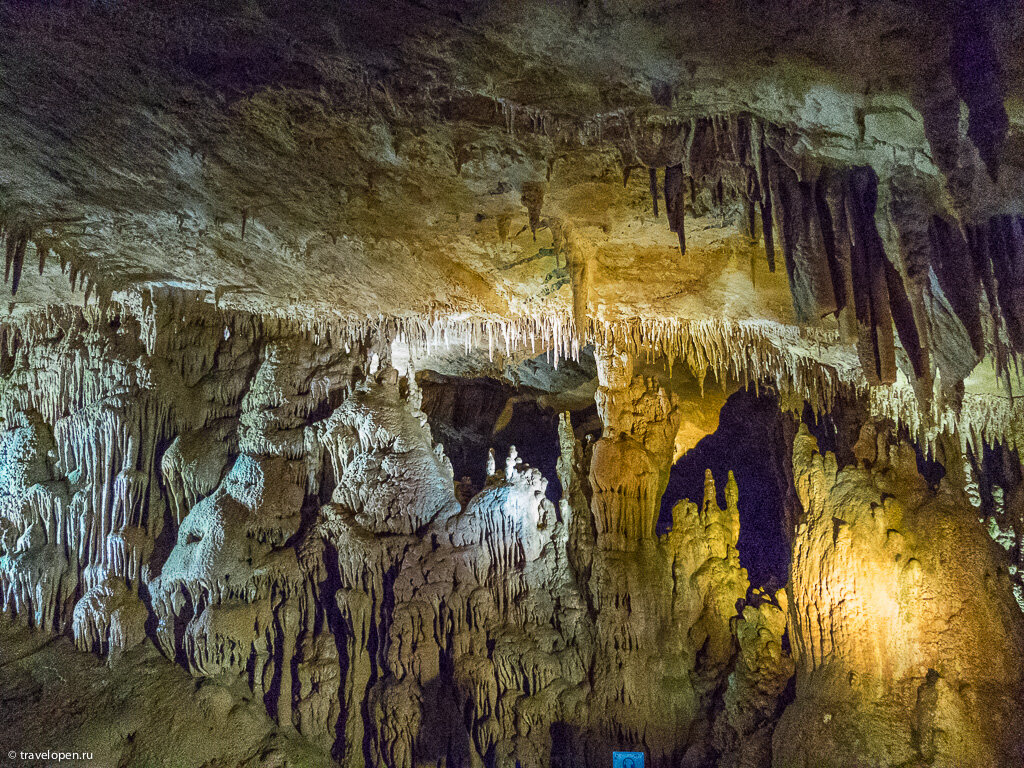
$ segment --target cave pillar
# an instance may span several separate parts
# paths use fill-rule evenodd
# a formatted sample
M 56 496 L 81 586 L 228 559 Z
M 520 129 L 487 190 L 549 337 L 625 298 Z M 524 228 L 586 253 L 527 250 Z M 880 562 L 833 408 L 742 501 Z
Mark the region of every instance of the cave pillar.
M 653 539 L 659 504 L 667 483 L 674 456 L 674 443 L 681 419 L 678 397 L 651 379 L 634 374 L 633 360 L 627 352 L 598 348 L 597 353 L 599 385 L 595 398 L 604 426 L 603 434 L 594 447 L 590 473 L 598 548 L 632 550 L 641 542 Z

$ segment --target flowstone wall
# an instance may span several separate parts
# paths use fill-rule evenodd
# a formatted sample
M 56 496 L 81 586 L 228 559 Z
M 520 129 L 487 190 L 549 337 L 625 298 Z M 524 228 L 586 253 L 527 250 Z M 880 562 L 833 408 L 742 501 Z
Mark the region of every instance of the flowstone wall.
M 794 473 L 804 512 L 795 530 L 792 567 L 790 633 L 797 668 L 795 700 L 783 715 L 775 733 L 775 766 L 934 765 L 1009 766 L 1024 761 L 1024 734 L 1019 724 L 1023 701 L 1021 655 L 1024 650 L 1024 621 L 1013 597 L 1006 552 L 987 535 L 965 493 L 945 479 L 932 489 L 919 472 L 913 447 L 897 439 L 886 425 L 867 423 L 855 447 L 856 465 L 839 468 L 833 453 L 819 454 L 816 441 L 803 426 L 794 443 Z
M 935 494 L 903 472 L 906 456 L 858 448 L 869 467 L 838 470 L 812 452 L 801 432 L 793 461 L 804 512 L 796 532 L 790 590 L 752 590 L 737 550 L 740 500 L 734 479 L 707 475 L 702 502 L 680 501 L 664 535 L 654 527 L 688 401 L 621 350 L 598 347 L 600 439 L 580 443 L 567 416 L 560 421 L 559 502 L 547 499 L 548 480 L 516 455 L 480 457 L 488 478 L 479 494 L 459 500 L 450 463 L 430 432 L 415 379 L 392 368 L 388 330 L 336 336 L 301 325 L 220 311 L 192 296 L 178 294 L 94 311 L 53 311 L 9 333 L 3 344 L 0 453 L 0 588 L 4 610 L 40 631 L 67 635 L 117 668 L 122 658 L 151 643 L 197 680 L 233 681 L 264 708 L 282 732 L 299 734 L 329 760 L 345 766 L 600 766 L 614 747 L 644 750 L 653 766 L 803 766 L 816 748 L 846 754 L 823 716 L 869 731 L 884 718 L 867 704 L 887 695 L 885 748 L 862 753 L 880 765 L 907 765 L 953 754 L 963 765 L 994 766 L 1013 749 L 1004 731 L 1012 721 L 1022 622 L 983 527 L 935 527 L 933 508 L 953 519 L 959 496 Z M 877 633 L 880 618 L 834 591 L 854 577 L 850 593 L 870 608 L 889 586 L 873 559 L 898 535 L 900 557 L 889 568 L 909 612 L 886 617 L 888 640 Z M 916 602 L 952 590 L 944 559 L 963 533 L 976 562 L 956 604 Z M 912 494 L 899 521 L 867 523 L 892 502 L 869 503 L 883 476 L 896 496 Z M 878 550 L 843 549 L 848 530 L 881 537 Z M 999 646 L 998 663 L 979 665 L 969 648 L 974 640 Z M 982 723 L 970 702 L 1002 714 Z M 725 509 L 717 505 L 716 482 L 725 480 Z M 797 699 L 785 710 L 795 667 Z M 830 621 L 829 645 L 815 632 Z M 863 499 L 863 513 L 843 505 Z

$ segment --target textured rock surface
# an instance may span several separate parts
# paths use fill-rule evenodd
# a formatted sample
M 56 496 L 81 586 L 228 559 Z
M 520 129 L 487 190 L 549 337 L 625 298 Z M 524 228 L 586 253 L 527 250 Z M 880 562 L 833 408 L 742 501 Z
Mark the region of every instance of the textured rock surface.
M 1020 764 L 1024 588 L 1024 399 L 1018 395 L 1024 351 L 1024 14 L 1009 0 L 718 1 L 484 0 L 90 2 L 0 3 L 0 239 L 10 300 L 0 324 L 0 610 L 18 624 L 0 627 L 0 726 L 31 748 L 62 733 L 112 766 L 606 766 L 611 748 L 642 749 L 656 768 L 841 766 L 985 768 Z M 743 567 L 771 526 L 783 564 L 767 578 Z M 697 465 L 687 493 L 664 494 L 679 459 Z M 727 411 L 738 389 L 770 410 Z M 766 474 L 746 473 L 732 459 L 762 463 Z
M 805 513 L 795 533 L 790 631 L 797 667 L 796 697 L 776 728 L 774 766 L 883 764 L 1001 766 L 1019 763 L 1024 747 L 1019 728 L 1021 693 L 1020 659 L 1024 622 L 1010 591 L 1003 551 L 985 536 L 966 497 L 943 481 L 933 492 L 918 472 L 912 447 L 890 438 L 887 430 L 868 423 L 857 446 L 858 465 L 839 469 L 832 454 L 821 455 L 813 438 L 803 429 L 794 446 L 794 472 Z
M 20 347 L 8 378 L 4 513 L 4 608 L 40 630 L 72 632 L 80 648 L 106 655 L 113 666 L 154 639 L 167 657 L 199 678 L 242 681 L 280 727 L 290 727 L 344 765 L 485 764 L 602 764 L 611 745 L 626 743 L 649 751 L 657 766 L 681 759 L 695 727 L 710 750 L 710 713 L 739 647 L 730 623 L 748 585 L 735 548 L 739 527 L 735 483 L 726 486 L 727 509 L 718 509 L 710 473 L 702 505 L 680 502 L 669 534 L 655 537 L 654 524 L 680 421 L 668 394 L 633 376 L 628 355 L 602 363 L 599 402 L 609 426 L 597 445 L 581 447 L 566 420 L 561 441 L 562 498 L 557 506 L 546 497 L 547 479 L 511 453 L 491 463 L 485 488 L 461 506 L 449 463 L 430 435 L 415 381 L 378 362 L 387 344 L 334 352 L 294 327 L 261 327 L 254 318 L 211 312 L 206 304 L 167 304 L 196 333 L 166 336 L 156 309 L 151 355 L 129 335 L 141 329 L 125 315 L 119 324 L 71 313 L 51 316 L 45 332 Z M 598 494 L 591 481 L 610 472 L 604 445 L 620 443 L 628 431 L 631 449 L 653 467 L 642 489 L 623 471 Z M 70 391 L 18 389 L 25 377 L 75 369 L 95 377 Z M 135 378 L 119 373 L 130 359 Z
M 973 467 L 950 432 L 940 442 L 944 462 L 957 469 L 935 486 L 919 476 L 914 450 L 874 419 L 842 454 L 858 464 L 841 469 L 802 430 L 792 455 L 801 512 L 779 508 L 780 524 L 797 514 L 788 589 L 752 589 L 739 554 L 741 500 L 734 477 L 705 474 L 702 499 L 674 504 L 669 525 L 655 527 L 684 421 L 702 425 L 691 374 L 621 349 L 598 347 L 595 401 L 604 432 L 579 438 L 567 413 L 558 422 L 558 495 L 517 453 L 482 455 L 484 487 L 466 494 L 430 429 L 416 377 L 391 368 L 388 327 L 361 337 L 218 310 L 193 297 L 170 294 L 135 308 L 115 303 L 107 312 L 54 311 L 22 326 L 4 359 L 0 576 L 4 610 L 38 631 L 72 636 L 80 649 L 104 656 L 117 680 L 128 680 L 134 664 L 162 650 L 161 677 L 182 666 L 214 700 L 221 719 L 241 705 L 271 718 L 245 726 L 245 755 L 269 749 L 287 764 L 306 765 L 293 748 L 342 765 L 603 765 L 615 746 L 644 750 L 654 766 L 803 765 L 820 753 L 885 765 L 928 764 L 1001 765 L 1021 754 L 1011 726 L 1019 711 L 1019 668 L 1024 616 L 1015 601 L 1019 481 L 1005 448 Z M 142 748 L 97 737 L 104 751 L 134 764 Z M 1008 549 L 991 539 L 984 514 L 1009 531 Z M 982 661 L 971 649 L 981 643 L 993 649 Z M 13 733 L 35 732 L 30 715 Z M 782 451 L 776 435 L 761 450 Z
M 5 758 L 12 765 L 38 763 L 76 765 L 176 766 L 225 765 L 259 768 L 289 765 L 327 768 L 331 761 L 300 735 L 279 730 L 242 681 L 227 679 L 197 681 L 181 669 L 171 665 L 149 644 L 126 651 L 109 667 L 94 656 L 77 652 L 67 639 L 41 635 L 0 616 L 0 729 L 7 743 Z M 17 755 L 12 761 L 7 753 L 12 749 L 32 753 L 65 752 L 63 759 Z
M 18 313 L 50 303 L 105 301 L 114 290 L 173 286 L 205 291 L 225 306 L 304 318 L 515 321 L 529 325 L 557 316 L 577 348 L 602 336 L 591 324 L 624 320 L 805 322 L 825 326 L 830 347 L 860 361 L 860 383 L 892 382 L 899 362 L 927 390 L 937 371 L 951 396 L 983 356 L 1005 377 L 1023 343 L 1016 290 L 1021 234 L 1022 21 L 1018 5 L 992 0 L 972 14 L 966 2 L 763 3 L 463 2 L 307 3 L 300 10 L 271 3 L 82 3 L 66 0 L 50 4 L 10 4 L 4 8 L 0 213 L 13 308 Z M 979 322 L 980 302 L 996 322 Z

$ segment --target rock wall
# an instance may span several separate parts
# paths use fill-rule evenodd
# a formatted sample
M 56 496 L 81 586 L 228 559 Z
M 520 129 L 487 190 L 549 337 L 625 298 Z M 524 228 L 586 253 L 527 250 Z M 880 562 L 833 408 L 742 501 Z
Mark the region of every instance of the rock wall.
M 840 469 L 832 453 L 819 454 L 816 442 L 803 426 L 795 442 L 793 461 L 797 487 L 804 511 L 795 533 L 790 594 L 790 637 L 797 666 L 796 698 L 781 719 L 774 735 L 774 767 L 867 765 L 1003 766 L 1020 764 L 1024 751 L 1019 725 L 1022 698 L 1021 655 L 1024 650 L 1024 618 L 1013 600 L 1006 553 L 988 538 L 962 488 L 943 480 L 934 491 L 919 474 L 914 449 L 877 423 L 867 423 L 855 448 L 857 464 Z
M 597 404 L 605 429 L 598 441 L 578 442 L 567 415 L 560 420 L 559 502 L 547 498 L 548 480 L 517 455 L 479 457 L 487 478 L 482 491 L 460 500 L 450 462 L 431 434 L 415 376 L 401 376 L 389 363 L 389 329 L 350 336 L 220 311 L 193 296 L 174 294 L 89 312 L 54 310 L 4 338 L 0 395 L 0 592 L 3 610 L 36 629 L 69 636 L 113 665 L 151 643 L 196 679 L 236 681 L 284 732 L 296 733 L 342 766 L 604 766 L 613 747 L 644 750 L 653 766 L 817 765 L 818 753 L 836 756 L 834 763 L 1000 765 L 1018 750 L 1007 736 L 1018 704 L 1022 621 L 999 553 L 951 480 L 934 492 L 917 473 L 912 449 L 868 428 L 853 451 L 860 465 L 839 470 L 802 430 L 792 459 L 801 503 L 788 591 L 753 590 L 738 558 L 740 494 L 730 474 L 720 509 L 710 470 L 700 503 L 680 500 L 663 535 L 654 527 L 687 403 L 672 392 L 671 377 L 638 376 L 633 355 L 599 346 Z M 982 661 L 972 649 L 982 643 L 994 650 Z
M 671 533 L 656 539 L 653 527 L 680 419 L 666 393 L 639 380 L 605 387 L 599 399 L 610 427 L 596 447 L 580 447 L 565 419 L 560 463 L 565 493 L 558 507 L 546 498 L 547 480 L 511 452 L 500 467 L 492 454 L 485 488 L 462 505 L 457 501 L 450 463 L 431 437 L 415 381 L 388 366 L 386 338 L 319 338 L 312 330 L 219 311 L 194 296 L 166 295 L 133 307 L 114 304 L 105 310 L 50 312 L 6 339 L 2 404 L 6 428 L 0 439 L 3 541 L 0 564 L 3 609 L 41 630 L 72 634 L 80 648 L 106 655 L 111 664 L 148 637 L 172 660 L 199 678 L 242 678 L 280 727 L 292 727 L 344 765 L 594 765 L 606 763 L 608 747 L 625 744 L 649 750 L 657 766 L 678 758 L 698 722 L 709 733 L 710 699 L 727 674 L 737 644 L 729 622 L 748 586 L 735 549 L 738 522 L 734 485 L 727 511 L 715 507 L 712 480 L 703 506 L 679 504 Z M 592 488 L 608 472 L 607 449 L 619 429 L 653 469 L 641 494 Z M 617 481 L 625 488 L 636 482 L 626 471 Z

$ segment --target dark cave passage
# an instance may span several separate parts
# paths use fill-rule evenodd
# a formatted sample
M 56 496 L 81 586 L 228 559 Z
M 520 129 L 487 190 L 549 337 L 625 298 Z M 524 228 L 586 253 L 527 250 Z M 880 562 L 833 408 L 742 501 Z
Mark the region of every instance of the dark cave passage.
M 456 482 L 468 477 L 474 490 L 482 489 L 485 481 L 488 450 L 493 448 L 500 468 L 513 445 L 525 463 L 540 470 L 548 481 L 546 496 L 556 502 L 562 493 L 556 470 L 559 455 L 558 424 L 559 411 L 540 402 L 541 393 L 526 387 L 516 387 L 488 378 L 457 378 L 428 372 L 420 377 L 419 385 L 423 394 L 422 410 L 426 413 L 434 438 L 442 444 L 452 464 Z M 572 424 L 579 430 L 588 429 L 596 420 L 596 406 L 571 411 Z
M 672 507 L 684 497 L 699 503 L 703 495 L 705 469 L 711 469 L 715 479 L 719 506 L 725 506 L 724 493 L 728 471 L 733 470 L 739 489 L 740 531 L 738 547 L 741 563 L 748 571 L 752 586 L 772 585 L 776 588 L 783 586 L 789 579 L 790 547 L 787 529 L 797 504 L 792 481 L 792 440 L 796 430 L 794 418 L 780 411 L 776 397 L 766 394 L 756 395 L 745 389 L 731 395 L 721 411 L 718 430 L 703 439 L 673 466 L 662 502 L 658 525 L 659 533 L 670 525 Z

